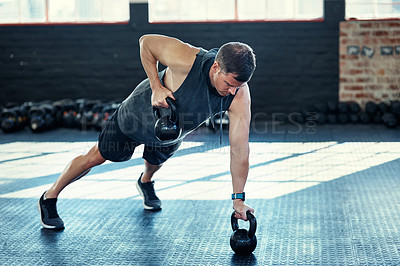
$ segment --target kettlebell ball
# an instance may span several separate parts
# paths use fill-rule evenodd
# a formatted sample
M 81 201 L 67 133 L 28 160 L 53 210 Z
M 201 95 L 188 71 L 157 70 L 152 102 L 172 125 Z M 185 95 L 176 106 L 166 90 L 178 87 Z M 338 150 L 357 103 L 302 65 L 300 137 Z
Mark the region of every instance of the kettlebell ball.
M 239 229 L 238 220 L 235 216 L 235 212 L 232 213 L 231 218 L 231 224 L 233 232 L 230 239 L 230 245 L 232 249 L 236 254 L 243 255 L 248 255 L 252 253 L 255 249 L 257 244 L 257 239 L 255 235 L 257 224 L 256 217 L 248 210 L 246 213 L 250 225 L 249 232 L 245 229 Z
M 179 126 L 178 121 L 178 112 L 176 102 L 172 98 L 168 97 L 166 100 L 171 110 L 170 115 L 161 116 L 159 108 L 153 108 L 154 116 L 156 119 L 154 130 L 156 136 L 160 141 L 173 140 L 178 138 L 181 134 L 182 130 Z

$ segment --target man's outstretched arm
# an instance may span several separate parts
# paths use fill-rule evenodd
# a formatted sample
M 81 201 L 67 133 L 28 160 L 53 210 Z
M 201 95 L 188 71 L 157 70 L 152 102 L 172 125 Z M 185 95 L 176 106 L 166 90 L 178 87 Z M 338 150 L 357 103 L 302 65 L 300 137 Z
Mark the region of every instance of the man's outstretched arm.
M 243 193 L 247 179 L 249 170 L 249 131 L 251 115 L 250 106 L 250 95 L 248 86 L 246 83 L 238 92 L 233 101 L 229 110 L 229 130 L 230 152 L 230 168 L 232 180 L 233 193 Z M 240 199 L 235 199 L 233 202 L 233 207 L 236 212 L 236 218 L 247 220 L 246 211 L 249 210 L 254 213 L 254 209 L 248 206 Z

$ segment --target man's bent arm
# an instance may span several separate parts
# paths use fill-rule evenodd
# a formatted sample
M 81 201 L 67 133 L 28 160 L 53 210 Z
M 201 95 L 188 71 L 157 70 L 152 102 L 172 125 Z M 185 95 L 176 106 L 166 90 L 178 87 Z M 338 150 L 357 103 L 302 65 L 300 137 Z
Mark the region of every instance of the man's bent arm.
M 199 49 L 182 42 L 178 39 L 160 35 L 143 35 L 139 41 L 141 62 L 148 78 L 149 78 L 150 85 L 153 92 L 152 99 L 152 104 L 156 106 L 168 107 L 164 99 L 168 97 L 174 98 L 171 90 L 163 86 L 162 85 L 159 79 L 158 72 L 158 61 L 169 68 L 168 71 L 171 71 L 175 75 L 182 75 L 186 76 L 189 72 Z
M 248 85 L 247 85 L 242 88 L 239 91 L 231 105 L 229 112 L 229 118 L 230 122 L 229 127 L 230 153 L 230 168 L 232 179 L 233 193 L 243 193 L 247 179 L 249 170 L 249 129 L 251 116 L 250 107 L 250 97 Z M 237 218 L 247 219 L 246 214 L 247 209 L 253 212 L 255 211 L 239 199 L 233 201 L 233 207 L 237 213 Z

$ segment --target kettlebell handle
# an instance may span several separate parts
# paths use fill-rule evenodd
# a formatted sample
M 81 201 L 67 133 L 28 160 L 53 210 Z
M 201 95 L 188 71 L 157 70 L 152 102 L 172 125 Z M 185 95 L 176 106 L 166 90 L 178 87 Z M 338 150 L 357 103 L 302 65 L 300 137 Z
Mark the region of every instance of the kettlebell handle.
M 169 97 L 166 98 L 166 102 L 167 102 L 171 109 L 171 115 L 170 120 L 175 123 L 177 122 L 177 116 L 178 118 L 177 110 L 177 106 L 175 100 Z
M 176 123 L 177 121 L 177 107 L 176 103 L 172 98 L 168 97 L 167 96 L 166 101 L 167 103 L 171 109 L 171 115 L 169 120 L 172 122 Z M 160 114 L 160 109 L 156 107 L 153 108 L 155 118 L 158 119 L 160 119 L 161 115 Z
M 256 217 L 248 210 L 246 213 L 250 226 L 248 233 L 248 237 L 251 238 L 255 235 L 257 224 Z M 235 216 L 235 211 L 234 211 L 231 216 L 231 222 L 232 230 L 235 231 L 239 229 L 238 220 Z
M 43 108 L 37 107 L 32 107 L 29 111 L 29 115 L 32 116 L 34 112 L 35 113 L 38 113 L 43 116 L 45 115 L 45 110 Z

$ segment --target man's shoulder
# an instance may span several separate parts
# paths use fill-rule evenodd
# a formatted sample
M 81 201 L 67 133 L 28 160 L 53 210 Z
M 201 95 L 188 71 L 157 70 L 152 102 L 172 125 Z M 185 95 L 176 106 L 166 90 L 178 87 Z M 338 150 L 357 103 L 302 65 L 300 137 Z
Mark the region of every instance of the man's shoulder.
M 241 113 L 247 111 L 251 103 L 251 99 L 249 87 L 246 83 L 246 85 L 239 89 L 238 93 L 235 96 L 232 102 L 228 111 L 232 112 L 230 113 L 234 113 L 236 112 Z

